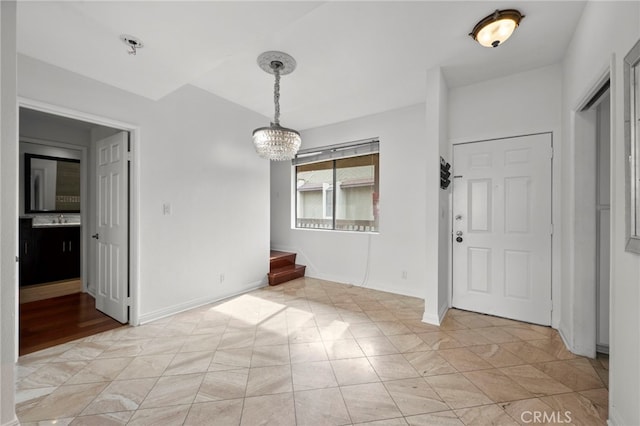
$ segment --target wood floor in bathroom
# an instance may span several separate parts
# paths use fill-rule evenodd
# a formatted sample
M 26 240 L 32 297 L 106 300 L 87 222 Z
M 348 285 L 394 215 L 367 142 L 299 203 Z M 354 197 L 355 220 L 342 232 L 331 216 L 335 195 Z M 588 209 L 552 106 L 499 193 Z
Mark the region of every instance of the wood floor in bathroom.
M 123 326 L 122 324 L 99 311 L 95 307 L 95 299 L 87 293 L 75 293 L 62 296 L 20 304 L 20 318 L 19 355 L 23 355 L 63 343 Z

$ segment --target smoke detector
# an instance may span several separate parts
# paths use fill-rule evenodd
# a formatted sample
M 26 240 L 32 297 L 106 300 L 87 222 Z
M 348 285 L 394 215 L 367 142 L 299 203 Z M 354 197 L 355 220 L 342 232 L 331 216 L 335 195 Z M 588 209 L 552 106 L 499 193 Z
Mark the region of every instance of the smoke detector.
M 143 45 L 142 41 L 138 38 L 134 36 L 124 34 L 120 36 L 120 38 L 129 48 L 130 50 L 127 52 L 132 55 L 136 55 L 137 51 L 137 49 L 139 49 L 143 47 Z

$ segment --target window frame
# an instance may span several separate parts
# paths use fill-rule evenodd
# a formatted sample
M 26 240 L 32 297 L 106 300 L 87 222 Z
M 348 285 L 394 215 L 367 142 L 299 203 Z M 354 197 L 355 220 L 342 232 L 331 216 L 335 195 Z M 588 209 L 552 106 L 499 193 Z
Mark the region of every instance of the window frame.
M 323 183 L 323 219 L 331 219 L 333 223 L 333 228 L 335 228 L 335 222 L 334 218 L 335 214 L 335 193 L 333 184 L 329 184 Z M 328 215 L 328 208 L 327 204 L 330 201 L 331 210 Z M 327 196 L 327 193 L 330 193 L 330 197 Z M 296 223 L 297 221 L 297 211 L 296 213 Z M 334 177 L 335 175 L 335 167 L 334 169 Z M 333 180 L 335 181 L 335 176 Z
M 640 254 L 640 80 L 640 44 L 640 39 L 625 57 L 623 65 L 624 95 L 624 118 L 625 158 L 625 180 L 626 210 L 625 208 L 627 238 L 625 250 L 633 253 Z
M 308 149 L 299 151 L 292 161 L 292 180 L 294 193 L 292 199 L 292 229 L 299 230 L 314 230 L 340 232 L 349 232 L 361 234 L 372 233 L 378 234 L 380 230 L 379 217 L 379 191 L 380 183 L 379 178 L 380 154 L 378 138 L 372 138 L 352 142 Z M 337 229 L 337 216 L 336 212 L 337 202 L 337 161 L 344 159 L 367 156 L 377 154 L 377 161 L 374 167 L 374 189 L 374 195 L 372 201 L 376 203 L 373 208 L 375 226 L 365 226 L 364 230 L 342 229 Z M 322 192 L 322 218 L 331 220 L 331 227 L 310 227 L 298 226 L 298 209 L 300 201 L 299 196 L 301 192 L 299 186 L 298 166 L 314 164 L 314 163 L 331 162 L 332 182 L 328 184 L 323 183 Z M 328 191 L 331 193 L 332 212 L 326 212 Z

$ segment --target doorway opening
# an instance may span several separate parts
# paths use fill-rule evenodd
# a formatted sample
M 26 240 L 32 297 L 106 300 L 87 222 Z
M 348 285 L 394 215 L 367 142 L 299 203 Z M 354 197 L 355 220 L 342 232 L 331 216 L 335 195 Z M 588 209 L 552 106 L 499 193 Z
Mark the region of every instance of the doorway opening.
M 20 217 L 20 264 L 19 283 L 20 305 L 17 331 L 19 355 L 25 354 L 131 323 L 137 323 L 135 306 L 129 306 L 137 292 L 131 287 L 136 267 L 131 261 L 129 245 L 137 241 L 131 234 L 131 214 L 136 212 L 131 206 L 136 200 L 129 177 L 135 169 L 131 163 L 134 128 L 127 125 L 26 100 L 21 100 L 19 113 L 20 165 L 19 193 Z M 98 194 L 102 193 L 99 185 L 100 153 L 98 148 L 113 139 L 118 134 L 121 170 L 119 190 L 123 193 L 121 207 L 123 211 L 120 236 L 124 250 L 119 263 L 125 273 L 114 281 L 99 255 L 100 250 L 98 240 L 90 238 L 99 224 L 98 206 L 105 207 Z M 117 283 L 118 303 L 125 304 L 124 315 L 115 313 L 103 306 L 111 304 L 110 294 L 102 289 L 98 283 L 100 279 Z M 49 161 L 46 171 L 34 158 L 40 161 Z M 50 204 L 43 204 L 43 199 L 51 199 Z M 103 195 L 102 199 L 109 199 L 111 194 Z M 70 164 L 75 168 L 69 173 Z
M 590 215 L 595 224 L 588 238 L 591 249 L 595 255 L 595 269 L 589 268 L 588 273 L 592 274 L 595 285 L 595 340 L 596 352 L 602 354 L 609 354 L 609 304 L 610 284 L 609 280 L 610 262 L 610 154 L 611 147 L 610 138 L 611 131 L 610 118 L 611 114 L 610 101 L 610 82 L 608 78 L 598 88 L 579 113 L 586 132 L 591 134 L 584 138 L 585 145 L 582 150 L 591 152 L 585 158 L 593 158 L 586 167 L 591 167 L 591 172 L 595 177 L 595 181 L 591 181 L 592 186 L 591 190 L 594 197 Z

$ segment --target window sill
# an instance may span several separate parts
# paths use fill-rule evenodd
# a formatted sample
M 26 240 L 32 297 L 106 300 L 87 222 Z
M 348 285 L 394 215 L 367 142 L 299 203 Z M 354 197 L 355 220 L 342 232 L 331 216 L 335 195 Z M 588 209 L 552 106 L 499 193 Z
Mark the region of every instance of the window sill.
M 365 231 L 343 230 L 328 229 L 320 228 L 309 228 L 291 227 L 291 230 L 298 231 L 326 232 L 329 232 L 345 234 L 370 235 L 380 235 L 380 230 L 374 231 Z

